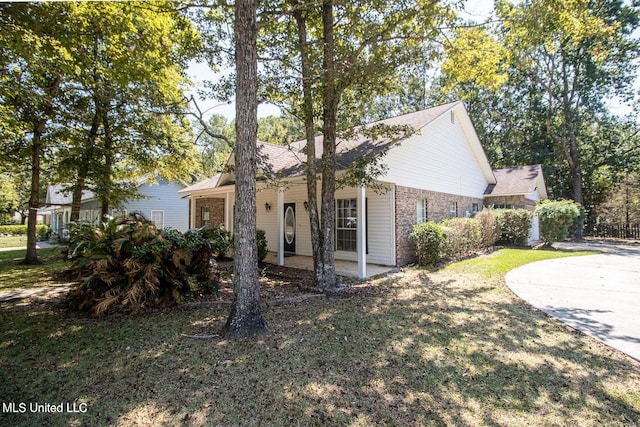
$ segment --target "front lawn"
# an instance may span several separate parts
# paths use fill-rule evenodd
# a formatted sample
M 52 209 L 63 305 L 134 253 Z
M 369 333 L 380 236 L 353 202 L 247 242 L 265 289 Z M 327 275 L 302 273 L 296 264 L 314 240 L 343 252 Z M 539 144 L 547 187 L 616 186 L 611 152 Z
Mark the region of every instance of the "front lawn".
M 505 248 L 488 255 L 469 259 L 449 265 L 444 269 L 451 272 L 465 272 L 469 271 L 487 278 L 501 279 L 509 271 L 523 265 L 538 261 L 573 256 L 592 255 L 598 253 L 593 251 L 545 250 L 536 250 L 512 248 Z
M 27 247 L 27 239 L 26 235 L 19 235 L 17 236 L 0 236 L 0 248 Z
M 265 312 L 272 334 L 255 340 L 234 342 L 220 339 L 194 339 L 185 335 L 215 334 L 225 322 L 227 309 L 178 309 L 98 320 L 72 315 L 44 302 L 0 304 L 0 394 L 4 403 L 74 404 L 87 412 L 65 413 L 0 413 L 1 425 L 296 425 L 341 426 L 400 425 L 404 426 L 477 425 L 530 426 L 542 425 L 625 426 L 640 424 L 640 363 L 552 319 L 518 300 L 505 286 L 502 273 L 488 274 L 475 263 L 506 263 L 504 257 L 528 258 L 529 252 L 500 252 L 433 273 L 418 269 L 410 269 L 370 282 L 385 293 L 340 299 L 322 299 L 296 305 L 266 308 Z
M 56 248 L 38 249 L 37 253 L 42 264 L 38 265 L 21 265 L 27 250 L 4 251 L 0 251 L 0 291 L 7 291 L 17 289 L 28 289 L 46 286 L 56 286 L 65 284 L 64 280 L 60 279 L 57 275 L 69 265 L 61 253 L 62 248 Z

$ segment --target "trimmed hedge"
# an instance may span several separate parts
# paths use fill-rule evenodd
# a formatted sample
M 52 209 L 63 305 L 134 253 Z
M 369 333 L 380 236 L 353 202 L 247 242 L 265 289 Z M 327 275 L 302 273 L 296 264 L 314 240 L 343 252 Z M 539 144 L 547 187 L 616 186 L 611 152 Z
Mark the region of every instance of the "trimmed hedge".
M 480 245 L 483 248 L 493 247 L 500 238 L 501 232 L 499 227 L 497 214 L 491 209 L 484 209 L 473 218 L 480 222 L 482 233 L 482 237 Z
M 494 246 L 499 239 L 514 244 L 525 244 L 528 236 L 533 213 L 523 209 L 503 209 L 499 210 L 484 210 L 477 214 L 475 218 L 455 218 L 443 220 L 440 224 L 431 221 L 414 226 L 409 239 L 415 244 L 416 256 L 419 264 L 425 266 L 434 265 L 444 257 L 457 258 L 467 256 L 477 251 Z
M 564 240 L 568 237 L 570 232 L 576 221 L 580 216 L 580 205 L 571 200 L 562 200 L 556 201 L 544 200 L 538 204 L 535 210 L 535 214 L 539 216 L 540 226 L 540 237 L 546 244 Z
M 533 216 L 533 212 L 523 209 L 499 209 L 494 211 L 496 212 L 498 224 L 501 234 L 500 241 L 516 245 L 526 245 Z
M 480 249 L 482 240 L 482 226 L 478 220 L 469 218 L 452 218 L 441 221 L 441 225 L 444 229 L 446 233 L 446 244 L 445 255 L 451 257 L 462 257 L 467 255 Z
M 416 254 L 419 264 L 424 266 L 433 265 L 440 261 L 446 252 L 447 235 L 444 227 L 432 221 L 419 224 L 414 226 L 412 232 L 409 236 L 410 240 L 415 244 L 416 250 Z
M 18 236 L 27 234 L 27 225 L 0 225 L 0 235 Z M 38 238 L 42 240 L 46 240 L 50 236 L 51 232 L 49 225 L 38 224 L 36 227 L 36 233 Z

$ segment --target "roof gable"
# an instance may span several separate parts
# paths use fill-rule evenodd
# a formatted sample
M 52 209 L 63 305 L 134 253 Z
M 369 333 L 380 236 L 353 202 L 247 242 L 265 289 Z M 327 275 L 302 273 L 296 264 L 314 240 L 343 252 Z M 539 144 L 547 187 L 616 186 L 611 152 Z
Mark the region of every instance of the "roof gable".
M 402 145 L 403 141 L 413 133 L 419 133 L 440 117 L 454 109 L 461 109 L 462 129 L 488 183 L 494 181 L 491 168 L 464 105 L 461 100 L 427 109 L 371 123 L 356 128 L 351 132 L 343 132 L 344 137 L 337 140 L 336 155 L 337 171 L 348 169 L 357 159 L 364 157 L 375 157 Z M 257 144 L 257 161 L 260 171 L 270 179 L 300 176 L 304 174 L 304 164 L 308 160 L 304 150 L 307 143 L 306 139 L 283 146 L 261 142 Z M 225 173 L 205 180 L 179 191 L 185 193 L 219 187 L 234 181 L 232 173 Z M 315 139 L 315 150 L 319 165 L 323 152 L 323 135 L 317 135 Z M 392 128 L 401 136 L 394 136 L 382 130 Z M 233 166 L 235 158 L 232 154 L 227 162 L 227 166 Z

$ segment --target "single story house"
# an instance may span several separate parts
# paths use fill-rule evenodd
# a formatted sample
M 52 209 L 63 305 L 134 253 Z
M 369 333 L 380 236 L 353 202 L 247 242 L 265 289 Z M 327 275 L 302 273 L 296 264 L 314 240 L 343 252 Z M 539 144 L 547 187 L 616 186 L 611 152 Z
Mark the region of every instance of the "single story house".
M 154 181 L 145 178 L 140 180 L 137 190 L 142 197 L 136 199 L 128 200 L 120 205 L 111 209 L 111 217 L 136 212 L 141 213 L 159 228 L 172 228 L 183 232 L 188 229 L 188 202 L 177 193 L 184 188 L 184 184 L 162 179 Z M 47 208 L 43 210 L 51 215 L 50 225 L 54 234 L 66 237 L 66 227 L 70 220 L 72 196 L 70 192 L 63 191 L 64 184 L 50 185 L 47 190 L 46 202 Z M 86 190 L 82 193 L 80 212 L 80 220 L 96 223 L 100 220 L 101 207 L 99 202 L 91 190 Z
M 358 261 L 359 277 L 366 277 L 366 263 L 388 266 L 404 265 L 415 261 L 414 252 L 408 236 L 417 222 L 463 216 L 471 216 L 482 208 L 487 188 L 498 183 L 464 105 L 459 101 L 366 125 L 408 126 L 416 131 L 398 142 L 384 136 L 373 138 L 360 133 L 338 141 L 337 150 L 337 177 L 342 176 L 350 166 L 364 156 L 383 156 L 384 169 L 374 185 L 341 188 L 336 191 L 336 259 Z M 304 169 L 306 140 L 284 146 L 258 143 L 258 157 L 257 227 L 265 230 L 269 250 L 277 253 L 279 264 L 285 265 L 285 254 L 312 256 L 306 184 Z M 235 196 L 235 180 L 233 172 L 219 174 L 179 191 L 190 203 L 189 227 L 215 226 L 221 224 L 233 232 L 233 212 Z M 322 155 L 322 135 L 316 137 L 317 158 Z M 233 154 L 227 163 L 233 167 Z
M 492 184 L 487 187 L 484 197 L 484 205 L 488 207 L 510 209 L 524 209 L 533 210 L 538 202 L 547 198 L 547 191 L 541 164 L 534 165 L 520 166 L 501 169 L 494 169 L 493 173 L 496 178 L 496 184 Z M 539 226 L 539 221 L 537 217 L 534 217 L 530 231 L 528 241 L 532 243 L 540 239 Z

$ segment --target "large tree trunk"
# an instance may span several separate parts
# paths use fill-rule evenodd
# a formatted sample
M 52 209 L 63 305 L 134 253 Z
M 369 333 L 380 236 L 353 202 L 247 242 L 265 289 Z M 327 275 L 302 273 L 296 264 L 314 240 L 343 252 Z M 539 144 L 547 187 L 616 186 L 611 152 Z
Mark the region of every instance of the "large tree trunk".
M 27 249 L 24 264 L 41 264 L 37 256 L 36 239 L 37 212 L 39 207 L 40 164 L 40 158 L 42 151 L 42 143 L 41 138 L 44 131 L 47 119 L 42 119 L 35 124 L 34 128 L 31 146 L 31 186 L 29 202 L 27 229 Z
M 114 155 L 113 150 L 113 142 L 107 109 L 106 109 L 102 116 L 104 133 L 104 162 L 105 160 L 103 176 L 102 179 L 103 193 L 101 197 L 101 221 L 104 221 L 109 214 L 109 206 L 111 197 L 112 185 L 112 179 L 113 159 Z
M 78 221 L 80 212 L 82 198 L 82 194 L 89 171 L 89 164 L 94 161 L 93 159 L 94 153 L 93 153 L 100 125 L 100 114 L 97 102 L 96 103 L 96 108 L 89 133 L 87 137 L 87 148 L 78 164 L 78 176 L 73 188 L 70 221 Z
M 573 200 L 581 206 L 581 215 L 578 223 L 574 230 L 574 237 L 579 240 L 583 239 L 584 219 L 584 202 L 583 193 L 582 170 L 579 155 L 578 139 L 576 130 L 578 125 L 578 118 L 569 105 L 567 94 L 568 89 L 565 82 L 565 91 L 563 94 L 563 100 L 564 106 L 563 110 L 564 118 L 565 136 L 562 141 L 566 159 L 569 165 L 571 175 L 572 183 Z
M 306 169 L 308 208 L 312 245 L 312 250 L 315 280 L 316 285 L 322 287 L 324 271 L 322 253 L 322 235 L 320 231 L 317 190 L 317 172 L 313 108 L 312 80 L 309 61 L 309 50 L 306 27 L 306 19 L 302 12 L 298 10 L 294 13 L 298 29 L 298 46 L 301 56 L 301 63 L 303 94 L 303 112 L 305 129 L 307 162 Z
M 42 139 L 49 117 L 53 112 L 54 100 L 62 80 L 62 76 L 58 75 L 53 77 L 50 83 L 46 89 L 47 98 L 48 97 L 43 116 L 35 121 L 34 125 L 31 148 L 31 186 L 28 210 L 27 237 L 27 249 L 24 261 L 25 264 L 40 264 L 37 256 L 36 239 L 37 213 L 39 206 L 40 176 L 40 157 L 43 152 Z
M 236 200 L 234 221 L 235 237 L 234 241 L 235 257 L 234 284 L 234 295 L 230 314 L 223 330 L 223 335 L 230 339 L 238 339 L 268 332 L 267 324 L 262 315 L 260 301 L 260 290 L 258 276 L 258 263 L 256 235 L 256 163 L 257 121 L 257 28 L 256 17 L 257 5 L 256 0 L 237 0 L 235 7 L 236 90 L 236 141 L 235 162 L 236 184 Z
M 323 35 L 323 66 L 324 70 L 323 81 L 323 144 L 322 167 L 322 191 L 321 218 L 320 222 L 321 232 L 322 282 L 318 284 L 325 290 L 334 289 L 337 285 L 335 269 L 335 171 L 337 117 L 339 98 L 335 82 L 334 41 L 333 18 L 333 0 L 324 0 L 322 7 Z

